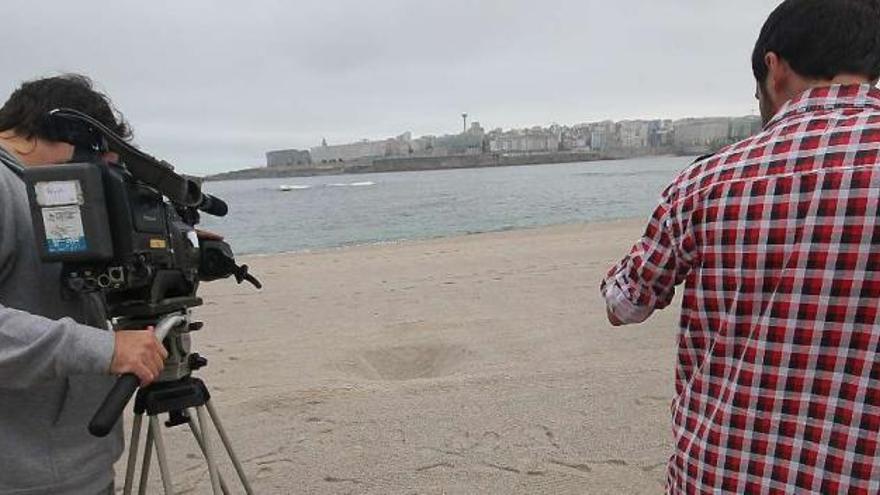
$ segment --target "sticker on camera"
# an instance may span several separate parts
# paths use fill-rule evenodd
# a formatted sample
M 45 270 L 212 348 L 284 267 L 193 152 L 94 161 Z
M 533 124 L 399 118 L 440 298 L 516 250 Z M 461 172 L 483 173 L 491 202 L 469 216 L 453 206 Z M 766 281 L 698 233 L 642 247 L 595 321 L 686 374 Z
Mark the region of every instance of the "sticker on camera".
M 35 190 L 37 202 L 40 206 L 45 206 L 76 205 L 83 204 L 83 196 L 80 181 L 76 180 L 71 180 L 67 181 L 39 182 L 35 184 Z
M 48 252 L 53 254 L 62 253 L 74 253 L 87 251 L 87 246 L 81 213 L 79 206 L 63 206 L 65 207 L 46 208 L 42 210 Z

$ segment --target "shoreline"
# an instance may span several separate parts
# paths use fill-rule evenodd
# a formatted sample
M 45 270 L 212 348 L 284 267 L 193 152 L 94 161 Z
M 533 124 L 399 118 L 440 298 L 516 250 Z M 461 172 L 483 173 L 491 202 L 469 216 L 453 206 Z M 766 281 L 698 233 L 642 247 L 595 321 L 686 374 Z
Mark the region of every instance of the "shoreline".
M 481 155 L 455 155 L 443 157 L 397 158 L 370 159 L 338 164 L 329 163 L 306 167 L 298 166 L 255 167 L 206 175 L 200 179 L 205 182 L 216 182 L 238 180 L 271 179 L 345 175 L 366 175 L 376 173 L 415 172 L 469 169 L 551 165 L 575 163 L 595 163 L 611 161 L 674 157 L 690 157 L 695 155 L 688 153 L 661 152 L 649 154 L 629 153 L 611 153 L 602 155 L 595 153 L 561 153 L 510 155 L 487 154 Z
M 625 223 L 642 221 L 647 223 L 648 217 L 625 217 L 542 225 L 519 227 L 503 228 L 495 230 L 478 231 L 461 233 L 443 234 L 429 237 L 398 239 L 348 244 L 296 250 L 272 252 L 253 252 L 235 255 L 237 259 L 263 258 L 277 256 L 286 256 L 304 254 L 311 254 L 327 252 L 342 252 L 350 250 L 373 247 L 397 246 L 472 237 L 477 236 L 534 231 L 551 230 L 583 227 L 599 225 L 612 225 L 618 223 Z

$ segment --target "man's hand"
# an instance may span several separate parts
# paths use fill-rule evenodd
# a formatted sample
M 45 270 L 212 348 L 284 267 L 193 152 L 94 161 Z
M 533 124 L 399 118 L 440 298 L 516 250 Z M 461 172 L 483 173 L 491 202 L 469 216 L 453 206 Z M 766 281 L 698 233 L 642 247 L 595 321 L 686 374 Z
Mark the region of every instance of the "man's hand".
M 221 241 L 225 239 L 222 235 L 209 231 L 199 229 L 195 229 L 197 236 L 200 241 L 209 240 L 214 240 Z
M 152 328 L 145 330 L 122 330 L 115 332 L 115 347 L 110 369 L 111 373 L 119 375 L 127 373 L 135 374 L 140 380 L 142 386 L 148 385 L 157 379 L 164 366 L 164 361 L 168 355 L 163 345 L 157 339 Z

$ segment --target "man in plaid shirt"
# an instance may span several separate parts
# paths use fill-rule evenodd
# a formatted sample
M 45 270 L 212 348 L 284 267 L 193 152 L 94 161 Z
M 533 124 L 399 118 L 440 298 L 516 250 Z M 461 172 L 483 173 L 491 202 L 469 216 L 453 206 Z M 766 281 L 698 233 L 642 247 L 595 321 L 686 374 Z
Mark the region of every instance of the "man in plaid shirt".
M 670 493 L 880 493 L 880 147 L 880 91 L 875 87 L 880 77 L 880 0 L 786 0 L 768 17 L 754 49 L 753 66 L 764 125 L 762 133 L 695 162 L 666 188 L 643 236 L 601 284 L 612 325 L 639 323 L 672 301 L 675 286 L 684 282 L 676 375 L 676 396 L 672 405 L 675 452 L 668 464 L 667 488 Z

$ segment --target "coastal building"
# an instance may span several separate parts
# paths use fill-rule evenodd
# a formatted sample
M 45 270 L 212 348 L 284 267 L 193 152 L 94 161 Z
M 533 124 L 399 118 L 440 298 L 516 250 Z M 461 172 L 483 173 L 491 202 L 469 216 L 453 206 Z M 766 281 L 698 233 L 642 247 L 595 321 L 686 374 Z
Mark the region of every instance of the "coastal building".
M 745 139 L 758 133 L 762 130 L 762 123 L 760 117 L 756 115 L 747 116 L 748 117 L 735 118 L 731 120 L 731 126 L 730 135 L 731 141 L 735 142 Z
M 686 152 L 704 152 L 708 150 L 716 149 L 728 143 L 730 139 L 730 118 L 701 118 L 695 119 L 691 118 L 674 121 L 674 144 L 677 149 Z
M 485 150 L 485 146 L 484 142 L 486 137 L 485 131 L 478 122 L 472 122 L 467 131 L 460 134 L 452 135 L 446 135 L 438 137 L 432 136 L 426 136 L 420 139 L 425 140 L 425 153 L 435 156 L 466 155 L 474 155 L 483 153 Z
M 591 142 L 590 146 L 592 150 L 602 152 L 616 146 L 619 141 L 617 131 L 618 125 L 614 122 L 609 120 L 601 122 L 590 123 L 589 127 L 591 135 Z
M 343 162 L 349 162 L 372 158 L 395 156 L 404 156 L 409 154 L 411 147 L 411 134 L 407 132 L 397 137 L 379 141 L 371 141 L 365 140 L 354 143 L 338 145 L 329 145 L 324 141 L 321 146 L 311 148 L 310 152 L 312 161 L 316 163 Z
M 650 139 L 651 123 L 646 121 L 637 120 L 633 121 L 623 121 L 619 123 L 619 134 L 621 147 L 627 149 L 641 149 L 648 148 L 650 144 Z
M 535 128 L 524 130 L 515 130 L 492 136 L 489 140 L 488 146 L 490 151 L 494 153 L 526 153 L 560 151 L 561 136 L 559 132 L 553 132 L 552 130 L 535 127 Z
M 679 151 L 692 152 L 702 152 L 716 150 L 728 144 L 742 140 L 759 132 L 763 126 L 759 116 L 747 116 L 738 118 L 708 118 L 679 120 L 674 122 L 674 145 Z
M 657 120 L 652 122 L 649 138 L 649 143 L 652 148 L 666 148 L 674 146 L 674 129 L 673 120 L 666 120 Z
M 286 149 L 288 150 L 282 150 L 270 151 L 266 153 L 267 167 L 271 168 L 282 167 L 294 167 L 299 166 L 306 167 L 311 165 L 311 156 L 309 150 Z
M 585 151 L 590 149 L 591 141 L 591 132 L 588 124 L 579 124 L 572 127 L 562 129 L 561 138 L 561 149 L 573 151 Z

